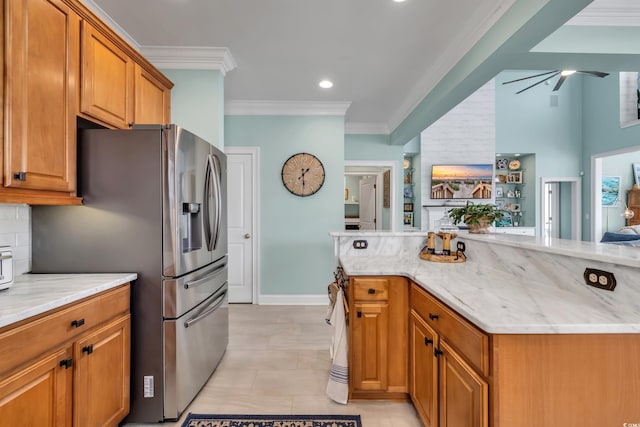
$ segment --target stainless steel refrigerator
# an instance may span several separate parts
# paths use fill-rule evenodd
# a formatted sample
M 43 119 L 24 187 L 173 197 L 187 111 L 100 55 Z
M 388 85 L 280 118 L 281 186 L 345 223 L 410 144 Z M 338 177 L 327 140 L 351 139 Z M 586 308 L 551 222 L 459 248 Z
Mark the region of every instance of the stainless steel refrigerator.
M 32 211 L 32 273 L 136 272 L 139 276 L 132 286 L 132 342 L 131 411 L 126 422 L 154 422 L 177 419 L 211 375 L 224 354 L 228 341 L 226 182 L 226 161 L 224 153 L 193 134 L 175 125 L 138 126 L 131 130 L 79 130 L 78 141 L 78 190 L 83 199 L 83 206 L 33 206 Z

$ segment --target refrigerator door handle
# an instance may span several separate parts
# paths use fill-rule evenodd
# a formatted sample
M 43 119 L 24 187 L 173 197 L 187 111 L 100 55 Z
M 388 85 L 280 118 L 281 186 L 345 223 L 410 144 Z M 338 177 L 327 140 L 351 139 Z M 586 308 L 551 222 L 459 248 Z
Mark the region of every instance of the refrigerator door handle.
M 189 289 L 210 281 L 212 277 L 215 277 L 227 268 L 227 263 L 224 263 L 209 274 L 199 279 L 187 282 L 183 285 L 185 289 Z
M 196 316 L 189 319 L 184 322 L 184 327 L 187 328 L 193 325 L 199 321 L 205 318 L 211 314 L 216 310 L 224 303 L 227 292 L 226 285 L 223 290 L 219 293 L 217 299 L 212 303 L 210 307 L 205 310 L 201 312 Z
M 217 247 L 220 234 L 222 215 L 222 202 L 221 179 L 221 170 L 220 161 L 217 156 L 214 156 L 210 154 L 209 157 L 211 161 L 213 173 L 212 180 L 214 191 L 215 219 L 213 227 L 213 241 L 210 250 L 215 250 Z
M 213 163 L 210 153 L 207 157 L 207 162 L 205 172 L 204 192 L 203 199 L 203 213 L 204 231 L 208 251 L 213 251 L 212 243 L 213 235 L 213 230 L 211 220 L 211 196 L 213 176 Z

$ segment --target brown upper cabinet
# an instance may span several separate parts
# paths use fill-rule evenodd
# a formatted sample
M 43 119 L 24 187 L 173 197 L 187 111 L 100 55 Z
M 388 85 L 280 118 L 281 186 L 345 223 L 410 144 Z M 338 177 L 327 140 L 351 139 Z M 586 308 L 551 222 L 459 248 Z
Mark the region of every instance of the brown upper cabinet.
M 78 0 L 0 0 L 0 34 L 3 39 L 0 48 L 4 61 L 4 69 L 0 69 L 2 80 L 0 111 L 4 118 L 4 126 L 1 135 L 0 162 L 3 168 L 0 203 L 55 204 L 81 204 L 81 199 L 76 196 L 76 123 L 79 116 L 106 127 L 126 129 L 133 123 L 170 123 L 170 92 L 173 84 L 134 49 L 129 46 Z

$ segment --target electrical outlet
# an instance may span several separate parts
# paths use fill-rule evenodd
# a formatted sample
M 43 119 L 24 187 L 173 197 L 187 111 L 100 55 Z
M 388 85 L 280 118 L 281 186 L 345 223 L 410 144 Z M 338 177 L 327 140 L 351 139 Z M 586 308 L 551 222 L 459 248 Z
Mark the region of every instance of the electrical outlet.
M 368 243 L 367 240 L 354 240 L 353 245 L 354 248 L 357 249 L 365 249 L 368 247 Z
M 586 284 L 592 286 L 602 289 L 613 291 L 616 285 L 616 280 L 614 274 L 611 272 L 590 268 L 586 268 L 583 276 Z

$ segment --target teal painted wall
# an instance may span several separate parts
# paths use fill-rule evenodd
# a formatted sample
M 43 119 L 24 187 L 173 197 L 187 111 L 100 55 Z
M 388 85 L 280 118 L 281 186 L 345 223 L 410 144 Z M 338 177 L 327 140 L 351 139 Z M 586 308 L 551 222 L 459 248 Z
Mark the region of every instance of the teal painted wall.
M 583 125 L 584 140 L 582 157 L 584 174 L 583 185 L 583 213 L 589 217 L 583 220 L 583 240 L 590 240 L 591 236 L 590 222 L 591 198 L 591 157 L 598 154 L 636 147 L 640 150 L 640 124 L 620 129 L 619 122 L 619 76 L 616 72 L 602 79 L 583 79 L 583 114 L 584 118 Z
M 205 139 L 218 148 L 224 149 L 224 77 L 220 71 L 214 70 L 161 70 L 175 85 L 172 90 L 171 97 L 171 112 L 172 122 L 177 124 Z
M 396 205 L 399 211 L 397 215 L 396 229 L 401 230 L 403 226 L 401 213 L 403 205 L 402 191 L 403 175 L 402 163 L 403 163 L 403 145 L 391 145 L 389 135 L 359 135 L 349 134 L 344 136 L 344 160 L 362 160 L 385 161 L 392 161 L 397 162 L 396 176 L 392 181 L 396 189 Z M 383 224 L 388 224 L 390 220 L 390 214 L 389 209 L 383 209 Z
M 288 295 L 315 295 L 326 294 L 326 286 L 333 278 L 332 273 L 334 269 L 333 242 L 328 232 L 343 230 L 344 200 L 344 117 L 282 116 L 225 116 L 225 146 L 260 146 L 260 258 L 261 262 L 260 281 L 260 294 Z M 308 152 L 317 156 L 325 166 L 325 182 L 320 191 L 310 197 L 297 197 L 288 192 L 282 184 L 281 175 L 282 165 L 290 156 L 299 152 Z
M 535 153 L 535 181 L 526 185 L 535 185 L 535 224 L 540 232 L 540 177 L 578 177 L 582 168 L 582 83 L 583 77 L 577 76 L 567 79 L 559 91 L 552 92 L 553 85 L 541 84 L 520 94 L 514 94 L 539 80 L 535 79 L 505 85 L 501 83 L 536 74 L 544 71 L 505 71 L 496 76 L 496 151 L 514 153 Z

